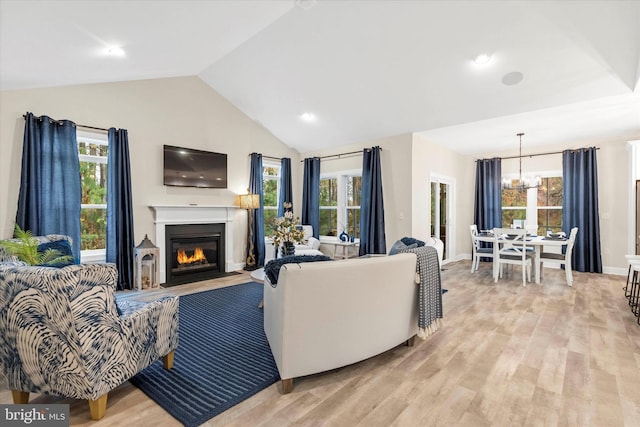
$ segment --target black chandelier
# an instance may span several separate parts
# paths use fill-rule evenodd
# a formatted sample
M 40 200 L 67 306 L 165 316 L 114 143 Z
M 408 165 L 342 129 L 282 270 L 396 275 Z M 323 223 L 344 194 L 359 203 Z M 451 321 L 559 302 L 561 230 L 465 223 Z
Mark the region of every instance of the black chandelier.
M 522 192 L 527 190 L 531 188 L 536 188 L 541 186 L 541 178 L 537 176 L 532 177 L 527 175 L 523 176 L 522 171 L 522 136 L 524 136 L 524 133 L 518 133 L 517 135 L 519 138 L 519 176 L 517 180 L 513 180 L 505 178 L 502 183 L 502 189 L 514 189 Z

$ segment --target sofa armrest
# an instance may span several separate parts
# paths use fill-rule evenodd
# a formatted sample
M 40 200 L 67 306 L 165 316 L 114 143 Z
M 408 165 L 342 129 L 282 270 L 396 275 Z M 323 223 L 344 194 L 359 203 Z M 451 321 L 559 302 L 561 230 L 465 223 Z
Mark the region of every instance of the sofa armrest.
M 149 360 L 154 360 L 176 349 L 178 345 L 179 296 L 167 296 L 151 302 L 123 301 L 116 302 L 121 313 L 120 319 L 123 329 L 127 330 L 127 334 L 130 338 L 135 354 L 146 354 Z M 150 341 L 149 337 L 155 337 L 155 346 L 152 350 L 145 347 Z

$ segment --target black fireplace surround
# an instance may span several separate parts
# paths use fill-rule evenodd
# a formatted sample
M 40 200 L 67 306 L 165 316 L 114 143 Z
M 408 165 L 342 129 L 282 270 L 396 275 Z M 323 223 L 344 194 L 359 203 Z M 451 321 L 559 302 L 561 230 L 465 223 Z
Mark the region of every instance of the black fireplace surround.
M 200 281 L 224 276 L 225 250 L 225 224 L 186 224 L 184 225 L 165 225 L 166 280 L 164 286 L 170 286 Z

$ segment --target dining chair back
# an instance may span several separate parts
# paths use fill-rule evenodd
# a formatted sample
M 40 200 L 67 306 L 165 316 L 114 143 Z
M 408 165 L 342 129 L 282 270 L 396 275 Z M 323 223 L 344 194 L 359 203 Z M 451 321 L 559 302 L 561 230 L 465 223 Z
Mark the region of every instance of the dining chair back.
M 470 231 L 472 243 L 472 259 L 471 274 L 478 270 L 481 257 L 482 258 L 494 258 L 493 248 L 482 247 L 481 243 L 478 239 L 478 230 L 476 224 L 472 224 L 470 227 Z
M 526 229 L 494 228 L 493 232 L 497 239 L 498 249 L 498 258 L 493 262 L 498 262 L 499 274 L 495 279 L 496 282 L 503 274 L 503 265 L 518 265 L 522 266 L 522 274 L 523 286 L 526 286 L 526 281 L 531 279 L 531 272 L 532 260 L 534 253 L 527 250 L 526 241 L 527 232 Z
M 567 284 L 568 286 L 572 286 L 573 279 L 572 270 L 572 252 L 578 230 L 578 226 L 571 229 L 567 244 L 566 251 L 563 255 L 562 253 L 541 252 L 540 257 L 540 272 L 543 272 L 543 263 L 550 264 L 556 264 L 560 266 L 564 265 Z

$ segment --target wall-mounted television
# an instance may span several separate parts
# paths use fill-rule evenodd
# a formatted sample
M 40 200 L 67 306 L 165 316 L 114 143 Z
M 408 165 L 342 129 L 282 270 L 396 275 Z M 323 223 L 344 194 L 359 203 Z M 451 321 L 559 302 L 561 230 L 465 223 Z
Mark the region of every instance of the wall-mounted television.
M 174 146 L 164 145 L 164 176 L 163 183 L 167 186 L 175 186 L 209 188 L 227 188 L 227 154 L 206 151 Z

